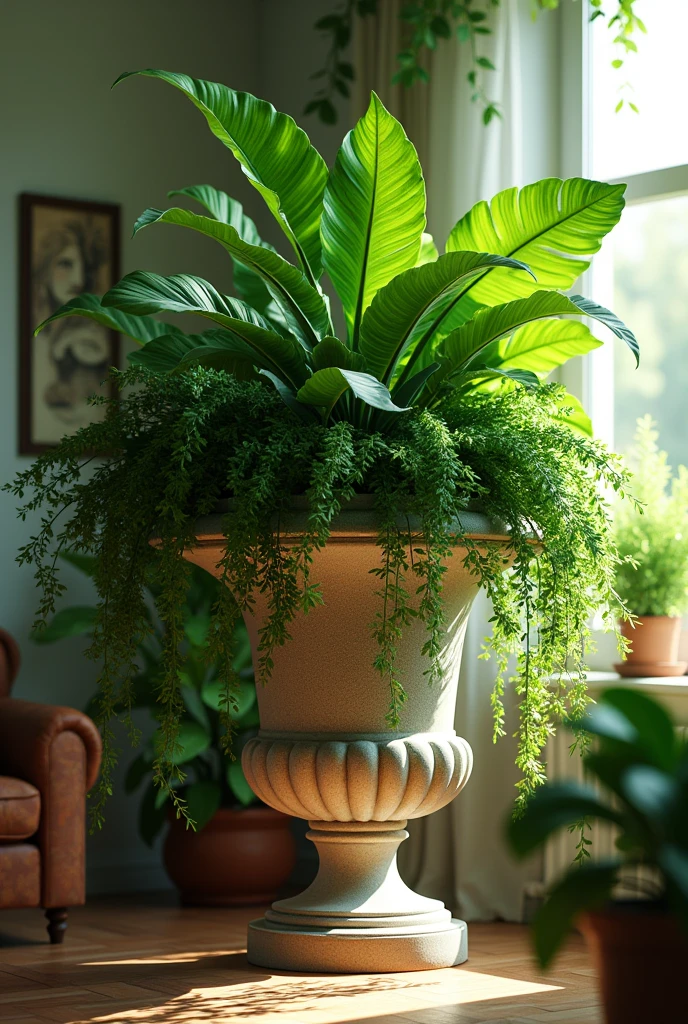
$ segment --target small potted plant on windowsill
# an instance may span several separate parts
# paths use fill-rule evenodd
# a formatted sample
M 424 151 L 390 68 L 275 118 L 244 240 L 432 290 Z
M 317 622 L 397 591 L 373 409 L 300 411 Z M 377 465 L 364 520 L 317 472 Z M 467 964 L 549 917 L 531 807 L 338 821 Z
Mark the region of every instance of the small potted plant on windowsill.
M 236 298 L 195 276 L 131 272 L 104 296 L 77 296 L 53 315 L 88 317 L 141 343 L 105 416 L 44 455 L 9 488 L 25 500 L 20 515 L 44 508 L 43 526 L 19 556 L 35 565 L 48 613 L 59 587 L 53 569 L 54 545 L 96 552 L 100 601 L 92 654 L 104 654 L 100 721 L 104 726 L 129 678 L 133 645 L 148 628 L 142 590 L 155 537 L 161 565 L 158 605 L 166 627 L 158 698 L 162 740 L 153 772 L 180 814 L 190 813 L 175 783 L 184 658 L 183 603 L 190 560 L 222 580 L 208 635 L 208 658 L 222 669 L 227 731 L 238 684 L 230 658 L 237 616 L 242 613 L 251 639 L 262 731 L 245 745 L 241 760 L 250 785 L 266 804 L 309 821 L 321 864 L 318 878 L 301 896 L 278 903 L 249 929 L 249 959 L 269 967 L 345 971 L 422 969 L 460 963 L 466 956 L 466 927 L 439 904 L 405 888 L 394 866 L 406 819 L 426 815 L 454 798 L 469 778 L 473 755 L 454 723 L 459 668 L 469 609 L 480 585 L 493 602 L 491 646 L 498 658 L 494 698 L 496 734 L 504 734 L 502 695 L 511 654 L 520 702 L 520 801 L 542 780 L 541 749 L 564 712 L 580 712 L 587 700 L 582 660 L 591 609 L 611 605 L 616 554 L 600 482 L 622 492 L 627 479 L 616 458 L 590 437 L 586 415 L 561 386 L 545 382 L 551 369 L 600 345 L 579 317 L 596 317 L 638 357 L 637 339 L 612 312 L 580 296 L 567 294 L 622 213 L 624 186 L 580 179 L 547 179 L 479 203 L 454 225 L 441 256 L 426 229 L 424 177 L 413 144 L 375 94 L 329 168 L 294 121 L 254 96 L 177 73 L 149 69 L 141 73 L 178 89 L 201 113 L 266 203 L 280 230 L 275 240 L 294 250 L 292 263 L 265 241 L 235 199 L 207 184 L 174 192 L 202 208 L 146 209 L 134 231 L 172 225 L 219 243 L 231 259 Z M 183 313 L 210 321 L 210 330 L 193 335 L 155 317 Z M 100 824 L 112 760 L 108 753 L 93 816 Z M 94 451 L 107 453 L 81 482 L 81 459 Z M 324 271 L 342 304 L 335 311 L 320 281 Z
M 240 760 L 244 745 L 259 732 L 259 720 L 249 639 L 242 620 L 235 625 L 233 665 L 239 680 L 234 703 L 233 759 L 228 759 L 221 712 L 224 688 L 218 679 L 217 667 L 208 664 L 204 649 L 220 584 L 212 575 L 192 566 L 183 617 L 185 668 L 180 674 L 180 726 L 173 757 L 185 779 L 177 781 L 194 825 L 171 809 L 168 789 L 156 786 L 154 764 L 161 731 L 156 730 L 127 769 L 125 791 L 132 794 L 146 782 L 139 808 L 138 827 L 142 839 L 150 846 L 168 822 L 163 851 L 164 865 L 184 904 L 215 906 L 261 904 L 273 900 L 288 878 L 295 864 L 295 845 L 288 816 L 260 802 L 246 781 Z M 152 570 L 147 586 L 153 631 L 138 644 L 139 668 L 131 680 L 130 701 L 123 696 L 113 710 L 126 718 L 135 710 L 145 710 L 155 719 L 164 637 L 154 601 L 160 592 Z M 94 606 L 71 606 L 60 609 L 43 630 L 35 632 L 32 639 L 43 645 L 71 636 L 92 635 L 98 613 Z M 95 558 L 75 552 L 62 554 L 62 559 L 92 577 L 96 567 Z M 97 717 L 100 698 L 96 694 L 85 710 Z
M 678 659 L 682 615 L 688 611 L 688 469 L 681 465 L 674 477 L 667 463 L 667 453 L 659 450 L 657 443 L 659 435 L 650 416 L 638 420 L 634 446 L 629 455 L 629 463 L 633 471 L 633 495 L 641 504 L 619 501 L 614 514 L 615 535 L 621 561 L 617 569 L 616 590 L 632 618 L 621 623 L 621 629 L 630 647 L 626 660 L 613 666 L 624 677 L 680 676 L 686 673 L 687 663 Z
M 630 689 L 609 689 L 576 727 L 579 734 L 596 738 L 584 758 L 585 769 L 602 790 L 574 782 L 546 784 L 531 797 L 521 817 L 507 821 L 507 839 L 513 852 L 521 858 L 542 847 L 561 828 L 581 826 L 592 818 L 611 823 L 618 831 L 616 859 L 597 861 L 589 858 L 577 863 L 555 884 L 533 922 L 534 947 L 540 966 L 548 966 L 576 922 L 586 936 L 597 967 L 608 1024 L 631 1024 L 648 1021 L 679 1021 L 685 1017 L 685 966 L 688 955 L 688 747 L 661 706 L 644 694 Z M 614 891 L 621 881 L 625 892 L 635 890 L 635 899 L 613 900 Z

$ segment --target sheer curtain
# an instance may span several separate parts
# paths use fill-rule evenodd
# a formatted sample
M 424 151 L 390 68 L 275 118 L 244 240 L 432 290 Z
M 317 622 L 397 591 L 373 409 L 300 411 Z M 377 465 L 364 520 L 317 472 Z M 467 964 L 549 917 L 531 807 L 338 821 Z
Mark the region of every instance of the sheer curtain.
M 490 58 L 499 71 L 488 73 L 486 85 L 490 98 L 499 102 L 504 117 L 483 125 L 481 107 L 471 102 L 471 90 L 466 80 L 470 52 L 456 40 L 441 43 L 430 59 L 430 83 L 405 91 L 388 85 L 403 41 L 398 16 L 403 0 L 381 0 L 379 16 L 360 21 L 354 44 L 354 58 L 358 82 L 353 104 L 356 117 L 363 111 L 373 88 L 403 124 L 419 152 L 427 178 L 429 227 L 441 251 L 452 225 L 475 203 L 509 186 L 522 184 L 522 83 L 520 24 L 524 14 L 521 0 L 505 0 L 491 13 L 494 35 L 485 37 L 482 53 Z M 408 883 L 426 895 L 442 899 L 454 913 L 469 920 L 521 919 L 523 883 L 540 874 L 539 865 L 517 866 L 507 854 L 503 840 L 503 822 L 515 795 L 515 741 L 509 736 L 493 746 L 490 696 L 495 672 L 490 662 L 477 660 L 488 628 L 489 606 L 483 594 L 478 595 L 467 632 L 455 722 L 457 732 L 470 742 L 475 756 L 472 779 L 456 801 L 439 812 L 409 824 L 410 839 L 400 847 L 400 870 Z M 516 726 L 516 710 L 512 700 L 508 721 L 512 733 Z

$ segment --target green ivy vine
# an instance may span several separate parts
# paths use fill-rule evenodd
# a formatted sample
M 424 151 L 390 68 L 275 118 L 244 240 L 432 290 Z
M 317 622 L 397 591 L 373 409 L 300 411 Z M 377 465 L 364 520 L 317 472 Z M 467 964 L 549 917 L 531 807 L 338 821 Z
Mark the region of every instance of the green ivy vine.
M 482 106 L 483 123 L 487 125 L 496 117 L 502 116 L 498 103 L 490 98 L 484 74 L 496 70 L 491 60 L 479 51 L 481 39 L 493 33 L 490 23 L 490 9 L 499 7 L 501 0 L 417 0 L 405 4 L 399 16 L 405 25 L 406 45 L 397 55 L 398 68 L 391 81 L 407 87 L 430 80 L 425 63 L 425 54 L 435 49 L 440 42 L 455 36 L 470 48 L 471 67 L 465 76 L 472 91 L 471 99 Z M 330 43 L 324 65 L 310 77 L 319 83 L 316 95 L 305 106 L 305 114 L 315 114 L 327 125 L 338 121 L 337 100 L 341 97 L 348 98 L 355 71 L 353 64 L 344 57 L 350 43 L 355 19 L 377 15 L 379 0 L 344 0 L 333 12 L 319 19 L 313 27 L 329 37 Z M 607 21 L 609 29 L 615 32 L 614 43 L 622 54 L 611 62 L 615 69 L 621 68 L 628 52 L 637 52 L 637 44 L 632 37 L 636 31 L 646 33 L 646 27 L 633 8 L 636 0 L 613 0 L 616 8 Z M 533 19 L 542 10 L 554 10 L 559 8 L 561 0 L 532 0 Z M 606 17 L 605 0 L 588 0 L 591 9 L 590 22 Z M 639 111 L 635 104 L 622 98 L 616 106 L 618 112 L 626 102 L 635 113 Z

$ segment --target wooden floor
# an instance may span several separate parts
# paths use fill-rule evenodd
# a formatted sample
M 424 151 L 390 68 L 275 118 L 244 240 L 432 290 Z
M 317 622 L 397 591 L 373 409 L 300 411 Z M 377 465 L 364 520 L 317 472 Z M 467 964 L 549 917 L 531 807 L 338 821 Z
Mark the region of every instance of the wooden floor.
M 494 1024 L 525 1024 L 566 1021 L 572 1024 L 601 1024 L 591 967 L 581 939 L 574 939 L 551 973 L 542 976 L 532 965 L 526 928 L 505 924 L 472 924 L 469 931 L 470 960 L 460 968 L 407 974 L 343 976 L 287 974 L 249 966 L 244 952 L 246 922 L 260 914 L 254 909 L 242 911 L 180 909 L 167 898 L 149 897 L 99 900 L 71 913 L 67 938 L 62 948 L 47 945 L 41 911 L 0 911 L 0 1021 L 4 1024 L 74 1024 L 96 1021 L 112 1024 L 211 1024 L 228 1021 L 261 1024 L 333 1024 L 340 1021 L 381 1024 L 471 1024 L 488 1020 Z

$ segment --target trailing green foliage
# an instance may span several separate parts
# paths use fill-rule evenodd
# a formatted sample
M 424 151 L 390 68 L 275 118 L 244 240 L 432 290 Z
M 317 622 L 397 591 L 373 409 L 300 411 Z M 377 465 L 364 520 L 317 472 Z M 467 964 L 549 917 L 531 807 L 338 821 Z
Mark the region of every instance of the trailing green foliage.
M 466 563 L 493 600 L 498 677 L 494 698 L 496 736 L 504 730 L 501 699 L 510 655 L 516 655 L 514 684 L 521 698 L 520 746 L 521 798 L 542 780 L 541 747 L 565 710 L 576 715 L 584 706 L 583 664 L 590 610 L 610 605 L 616 557 L 600 482 L 622 491 L 625 479 L 614 457 L 588 437 L 590 421 L 563 387 L 544 384 L 548 372 L 598 344 L 584 325 L 561 317 L 595 316 L 638 356 L 633 333 L 606 309 L 558 290 L 570 287 L 622 213 L 624 187 L 577 179 L 548 179 L 479 204 L 453 228 L 443 256 L 425 232 L 425 192 L 418 159 L 402 128 L 374 95 L 366 115 L 346 138 L 330 175 L 294 121 L 249 95 L 166 71 L 143 72 L 179 88 L 202 111 L 214 133 L 235 155 L 296 249 L 297 267 L 264 242 L 237 203 L 210 185 L 178 190 L 207 212 L 145 210 L 136 227 L 169 224 L 193 229 L 220 243 L 233 263 L 236 299 L 193 275 L 131 272 L 102 298 L 82 295 L 48 317 L 85 316 L 127 334 L 141 344 L 127 373 L 113 375 L 122 397 L 107 404 L 107 416 L 46 453 L 12 485 L 24 516 L 43 508 L 42 526 L 20 553 L 20 561 L 34 564 L 42 595 L 38 619 L 49 617 L 62 588 L 53 566 L 55 548 L 96 554 L 95 579 L 100 601 L 89 655 L 102 662 L 98 716 L 107 749 L 94 818 L 99 822 L 114 763 L 111 717 L 130 713 L 139 647 L 152 631 L 145 597 L 153 536 L 159 537 L 157 609 L 163 622 L 161 670 L 156 677 L 161 727 L 153 778 L 183 810 L 178 790 L 184 775 L 177 753 L 185 706 L 182 678 L 187 647 L 184 612 L 190 570 L 182 553 L 194 543 L 195 520 L 229 497 L 219 588 L 208 635 L 208 656 L 231 701 L 233 641 L 238 614 L 250 608 L 258 589 L 267 595 L 269 614 L 260 636 L 256 672 L 264 683 L 271 676 L 274 648 L 289 641 L 289 622 L 322 600 L 311 570 L 314 552 L 326 544 L 332 519 L 354 493 L 373 493 L 379 520 L 379 615 L 372 628 L 379 648 L 374 667 L 390 692 L 389 728 L 403 723 L 404 684 L 396 669 L 396 647 L 411 616 L 425 622 L 429 682 L 439 679 L 444 564 L 459 540 L 470 549 Z M 508 527 L 508 546 L 477 546 L 461 535 L 460 514 L 473 499 Z M 309 528 L 288 548 L 279 541 L 294 494 L 307 496 Z M 188 312 L 211 322 L 210 330 L 190 335 L 153 317 Z M 319 280 L 322 261 L 342 301 L 342 318 L 333 317 Z M 95 451 L 106 455 L 82 481 L 82 458 Z M 421 525 L 417 536 L 396 525 L 414 515 Z M 333 323 L 346 322 L 346 337 L 335 338 Z
M 636 889 L 636 895 L 652 898 L 661 910 L 670 911 L 688 933 L 688 747 L 663 707 L 643 693 L 627 689 L 610 689 L 573 728 L 596 739 L 583 758 L 586 772 L 598 785 L 563 782 L 544 785 L 529 799 L 522 817 L 506 822 L 507 840 L 517 857 L 529 856 L 563 827 L 576 828 L 581 820 L 597 819 L 617 826 L 616 855 L 607 860 L 593 860 L 588 855 L 582 866 L 574 865 L 551 889 L 532 926 L 536 956 L 544 968 L 557 953 L 581 913 L 608 905 L 618 882 Z
M 411 0 L 402 5 L 399 13 L 405 45 L 397 55 L 398 68 L 390 82 L 408 87 L 429 82 L 428 55 L 439 45 L 455 36 L 470 48 L 470 68 L 466 74 L 472 101 L 481 105 L 483 122 L 486 126 L 496 117 L 502 117 L 499 105 L 489 98 L 489 88 L 485 87 L 486 72 L 496 71 L 495 64 L 479 51 L 483 37 L 492 35 L 491 10 L 500 6 L 501 0 Z M 355 19 L 377 14 L 380 0 L 341 0 L 330 13 L 318 19 L 314 27 L 331 38 L 324 66 L 309 77 L 319 83 L 315 97 L 306 104 L 305 114 L 316 113 L 325 124 L 335 124 L 338 118 L 336 103 L 342 97 L 348 98 L 357 71 L 344 55 L 351 42 Z M 607 24 L 614 33 L 614 43 L 621 55 L 611 62 L 615 69 L 621 68 L 629 52 L 637 52 L 637 45 L 632 37 L 636 30 L 646 33 L 645 25 L 634 11 L 635 0 L 615 0 L 615 9 Z M 589 0 L 591 22 L 606 17 L 605 0 Z M 561 0 L 531 0 L 533 19 L 540 10 L 556 10 Z M 639 112 L 635 104 L 622 98 L 617 105 L 617 111 L 627 102 L 632 111 Z
M 234 739 L 231 760 L 227 760 L 227 710 L 224 703 L 225 685 L 219 678 L 219 666 L 207 663 L 206 644 L 220 585 L 215 578 L 192 564 L 183 614 L 185 667 L 179 678 L 184 709 L 179 726 L 173 760 L 176 765 L 182 765 L 185 776 L 183 790 L 189 816 L 197 830 L 204 828 L 220 806 L 246 806 L 258 800 L 247 783 L 240 764 L 240 754 L 244 744 L 258 732 L 259 721 L 249 639 L 244 623 L 239 619 L 236 624 L 232 668 L 238 682 L 232 697 Z M 145 710 L 157 724 L 157 687 L 162 668 L 164 628 L 156 612 L 155 600 L 159 590 L 156 580 L 156 561 L 152 558 L 146 592 L 148 606 L 152 613 L 151 632 L 142 639 L 138 648 L 138 671 L 131 681 L 131 710 Z M 138 824 L 141 837 L 150 846 L 165 823 L 170 793 L 167 788 L 157 789 L 152 780 L 157 747 L 161 733 L 157 730 L 129 766 L 125 781 L 125 792 L 132 793 L 148 780 L 142 796 Z M 52 643 L 71 636 L 92 636 L 98 617 L 97 606 L 60 608 L 44 628 L 33 633 L 33 640 L 40 644 Z M 90 577 L 95 575 L 97 561 L 96 556 L 71 551 L 61 553 L 61 558 Z M 89 714 L 97 714 L 98 698 L 97 694 L 84 709 Z
M 659 435 L 651 418 L 647 416 L 638 421 L 634 446 L 627 459 L 633 472 L 633 493 L 640 505 L 626 501 L 617 503 L 614 512 L 614 529 L 616 541 L 622 561 L 617 570 L 616 589 L 625 607 L 636 616 L 656 615 L 680 616 L 688 612 L 688 468 L 679 466 L 675 477 L 667 463 L 667 453 L 659 450 L 657 443 Z
M 608 603 L 616 562 L 605 505 L 595 494 L 599 479 L 621 490 L 625 480 L 605 448 L 556 421 L 562 389 L 556 385 L 447 399 L 440 416 L 420 409 L 395 418 L 393 434 L 370 433 L 349 423 L 302 422 L 264 385 L 203 368 L 168 377 L 137 368 L 115 376 L 127 397 L 110 405 L 106 419 L 81 430 L 20 474 L 11 490 L 23 500 L 22 517 L 42 506 L 43 526 L 21 552 L 20 561 L 33 563 L 44 594 L 37 624 L 51 616 L 62 587 L 55 567 L 54 548 L 97 554 L 93 577 L 101 597 L 89 655 L 102 662 L 97 714 L 108 739 L 108 721 L 134 707 L 139 649 L 154 633 L 145 597 L 152 562 L 157 564 L 156 606 L 166 626 L 156 684 L 161 737 L 154 777 L 182 807 L 178 789 L 186 773 L 175 757 L 186 709 L 182 680 L 188 671 L 188 628 L 184 611 L 191 568 L 181 554 L 194 540 L 194 522 L 228 493 L 234 500 L 224 519 L 226 550 L 208 637 L 207 657 L 230 698 L 237 680 L 231 669 L 237 608 L 250 608 L 258 588 L 267 593 L 270 614 L 261 639 L 257 672 L 263 683 L 270 679 L 273 647 L 289 641 L 289 620 L 321 601 L 317 580 L 311 577 L 312 552 L 326 544 L 332 518 L 355 492 L 374 493 L 380 522 L 380 615 L 373 628 L 380 648 L 375 667 L 390 690 L 389 728 L 403 722 L 404 688 L 395 666 L 395 651 L 401 631 L 412 615 L 427 623 L 428 679 L 438 679 L 444 562 L 459 540 L 470 547 L 466 563 L 494 601 L 492 648 L 501 670 L 495 693 L 502 691 L 510 654 L 518 659 L 512 680 L 521 698 L 519 759 L 522 797 L 544 778 L 540 752 L 556 721 L 567 711 L 578 715 L 586 703 L 583 664 L 590 608 Z M 509 546 L 478 546 L 460 534 L 459 514 L 474 498 L 509 528 Z M 275 516 L 285 525 L 293 493 L 308 495 L 309 528 L 296 546 L 285 548 L 275 530 Z M 111 785 L 112 753 L 108 753 L 93 814 L 97 823 Z M 94 449 L 110 453 L 94 467 L 86 486 L 81 480 L 82 459 Z M 398 527 L 399 514 L 420 519 L 419 536 Z M 501 699 L 495 697 L 496 735 L 505 731 Z M 161 539 L 158 553 L 146 541 L 153 535 Z M 51 525 L 61 513 L 61 528 Z

